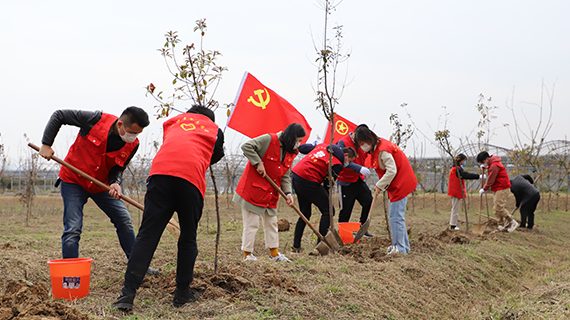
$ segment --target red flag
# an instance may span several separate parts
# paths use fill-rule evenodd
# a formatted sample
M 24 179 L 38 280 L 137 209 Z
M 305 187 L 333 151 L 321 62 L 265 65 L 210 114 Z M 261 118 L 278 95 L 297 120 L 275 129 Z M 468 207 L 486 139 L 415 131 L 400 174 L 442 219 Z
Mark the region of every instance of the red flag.
M 335 113 L 333 117 L 334 121 L 334 125 L 333 144 L 336 144 L 337 142 L 356 129 L 357 125 L 351 122 Z M 330 121 L 326 128 L 325 139 L 324 137 L 323 143 L 330 143 Z
M 228 119 L 227 126 L 251 138 L 254 138 L 263 134 L 281 132 L 290 124 L 295 123 L 302 125 L 305 130 L 306 135 L 302 142 L 306 142 L 312 129 L 302 114 L 297 111 L 290 103 L 270 89 L 265 86 L 250 74 L 246 72 L 243 79 L 237 94 L 235 102 Z

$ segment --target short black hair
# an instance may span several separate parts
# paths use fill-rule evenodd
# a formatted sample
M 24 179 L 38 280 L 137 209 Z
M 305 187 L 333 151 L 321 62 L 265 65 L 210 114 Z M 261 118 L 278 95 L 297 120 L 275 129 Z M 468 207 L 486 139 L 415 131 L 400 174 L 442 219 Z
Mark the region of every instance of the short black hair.
M 214 112 L 210 109 L 199 105 L 193 105 L 193 106 L 185 112 L 190 113 L 200 114 L 204 115 L 211 119 L 214 123 L 215 121 L 215 116 Z
M 478 163 L 482 163 L 484 161 L 488 158 L 490 158 L 490 156 L 488 152 L 487 151 L 483 151 L 478 154 L 476 159 Z
M 143 109 L 135 106 L 130 106 L 124 110 L 120 117 L 120 118 L 124 123 L 126 127 L 131 127 L 135 123 L 142 128 L 147 127 L 150 123 L 148 115 Z
M 349 157 L 354 158 L 356 158 L 357 155 L 355 150 L 351 147 L 346 147 L 342 149 L 344 155 L 344 153 L 345 153 L 349 155 Z
M 304 129 L 300 124 L 296 123 L 291 123 L 293 124 L 288 125 L 286 129 L 282 133 L 279 139 L 284 150 L 289 153 L 296 153 L 295 148 L 295 143 L 297 142 L 297 138 L 306 136 L 306 133 Z

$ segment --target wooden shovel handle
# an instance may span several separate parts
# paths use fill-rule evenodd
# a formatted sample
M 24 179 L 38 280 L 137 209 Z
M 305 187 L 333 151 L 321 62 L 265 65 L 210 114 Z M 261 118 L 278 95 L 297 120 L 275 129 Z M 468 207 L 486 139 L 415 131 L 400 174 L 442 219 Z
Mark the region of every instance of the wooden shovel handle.
M 326 243 L 329 245 L 321 234 L 295 205 L 291 205 L 291 206 L 294 210 L 301 218 L 312 230 L 317 236 L 320 240 Z M 287 196 L 277 184 L 266 174 L 265 173 L 264 177 L 279 193 L 284 199 L 287 199 Z
M 61 159 L 55 156 L 51 156 L 53 160 L 66 167 L 75 173 L 92 182 L 99 187 L 109 191 L 110 187 L 100 181 L 89 175 L 77 168 Z M 140 204 L 131 198 L 125 195 L 121 195 L 121 199 L 122 199 L 144 212 L 144 206 Z M 35 150 L 39 152 L 39 147 L 32 143 L 28 143 L 28 146 Z

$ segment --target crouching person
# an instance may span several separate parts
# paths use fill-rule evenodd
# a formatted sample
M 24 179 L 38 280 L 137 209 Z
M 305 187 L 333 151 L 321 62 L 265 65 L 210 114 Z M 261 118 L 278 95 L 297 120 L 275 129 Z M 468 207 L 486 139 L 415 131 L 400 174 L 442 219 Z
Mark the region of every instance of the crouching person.
M 196 239 L 198 223 L 202 214 L 206 184 L 205 178 L 207 168 L 220 160 L 223 156 L 223 133 L 214 122 L 215 118 L 213 111 L 202 106 L 193 106 L 188 112 L 169 119 L 164 124 L 163 143 L 153 161 L 147 183 L 147 190 L 144 203 L 145 207 L 140 229 L 135 241 L 125 274 L 125 280 L 120 296 L 113 306 L 122 310 L 132 310 L 136 291 L 141 284 L 164 230 L 176 210 L 180 225 L 180 235 L 178 242 L 176 285 L 173 301 L 174 307 L 180 307 L 199 298 L 199 293 L 189 287 L 193 280 L 194 265 L 198 252 Z

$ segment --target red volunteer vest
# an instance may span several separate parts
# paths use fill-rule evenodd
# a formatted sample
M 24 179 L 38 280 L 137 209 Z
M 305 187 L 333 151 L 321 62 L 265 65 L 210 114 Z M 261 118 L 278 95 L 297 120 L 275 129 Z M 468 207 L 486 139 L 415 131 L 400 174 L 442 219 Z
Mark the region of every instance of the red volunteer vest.
M 123 167 L 125 163 L 138 143 L 138 138 L 132 143 L 126 143 L 124 147 L 118 150 L 106 153 L 108 135 L 112 125 L 118 117 L 106 113 L 102 113 L 102 117 L 93 127 L 85 137 L 81 137 L 79 133 L 64 160 L 84 172 L 102 182 L 108 185 L 108 176 L 111 168 L 117 165 Z M 97 193 L 107 191 L 97 186 L 90 181 L 73 172 L 63 165 L 60 170 L 59 176 L 63 181 L 80 185 L 87 191 L 91 193 Z
M 378 159 L 380 151 L 385 151 L 391 154 L 395 161 L 397 169 L 397 174 L 387 189 L 390 201 L 395 202 L 401 200 L 416 189 L 417 180 L 412 168 L 407 157 L 399 147 L 390 141 L 380 138 L 379 143 L 374 152 L 371 159 L 371 165 L 376 171 L 379 178 L 383 177 L 385 170 L 380 169 Z
M 307 180 L 319 183 L 323 183 L 328 172 L 328 169 L 330 154 L 327 150 L 328 144 L 322 143 L 318 145 L 308 154 L 296 164 L 292 171 L 299 176 Z M 342 164 L 340 160 L 333 156 L 333 165 Z
M 199 189 L 203 197 L 206 189 L 205 175 L 206 177 L 206 171 L 210 164 L 218 134 L 218 126 L 205 115 L 190 113 L 184 113 L 170 119 L 163 124 L 163 144 L 153 160 L 149 176 L 156 175 L 165 175 L 177 177 L 187 180 Z
M 449 180 L 448 195 L 453 197 L 462 199 L 463 195 L 460 183 L 459 182 L 460 179 L 457 176 L 457 169 L 455 166 L 451 168 L 449 175 Z M 465 180 L 461 178 L 462 188 L 463 186 L 463 191 L 466 192 L 465 185 Z
M 501 162 L 492 162 L 489 167 L 489 168 L 494 165 L 499 167 L 500 169 L 497 175 L 496 179 L 494 183 L 491 187 L 491 190 L 494 192 L 509 188 L 511 187 L 510 178 L 509 180 L 508 174 L 505 168 Z
M 357 153 L 357 158 L 352 162 L 365 167 L 365 162 L 368 156 L 368 154 L 361 149 L 356 147 L 350 135 L 347 135 L 340 140 L 344 142 L 345 147 L 352 147 Z M 343 182 L 352 183 L 356 182 L 359 178 L 365 180 L 364 176 L 350 169 L 345 167 L 341 172 L 337 179 Z
M 260 207 L 271 208 L 275 209 L 277 205 L 279 194 L 264 177 L 260 175 L 249 161 L 248 162 L 235 191 L 246 201 Z M 280 187 L 282 178 L 290 168 L 297 154 L 286 153 L 284 161 L 280 162 L 281 155 L 280 144 L 276 134 L 272 133 L 269 147 L 261 159 L 264 165 L 267 175 Z

